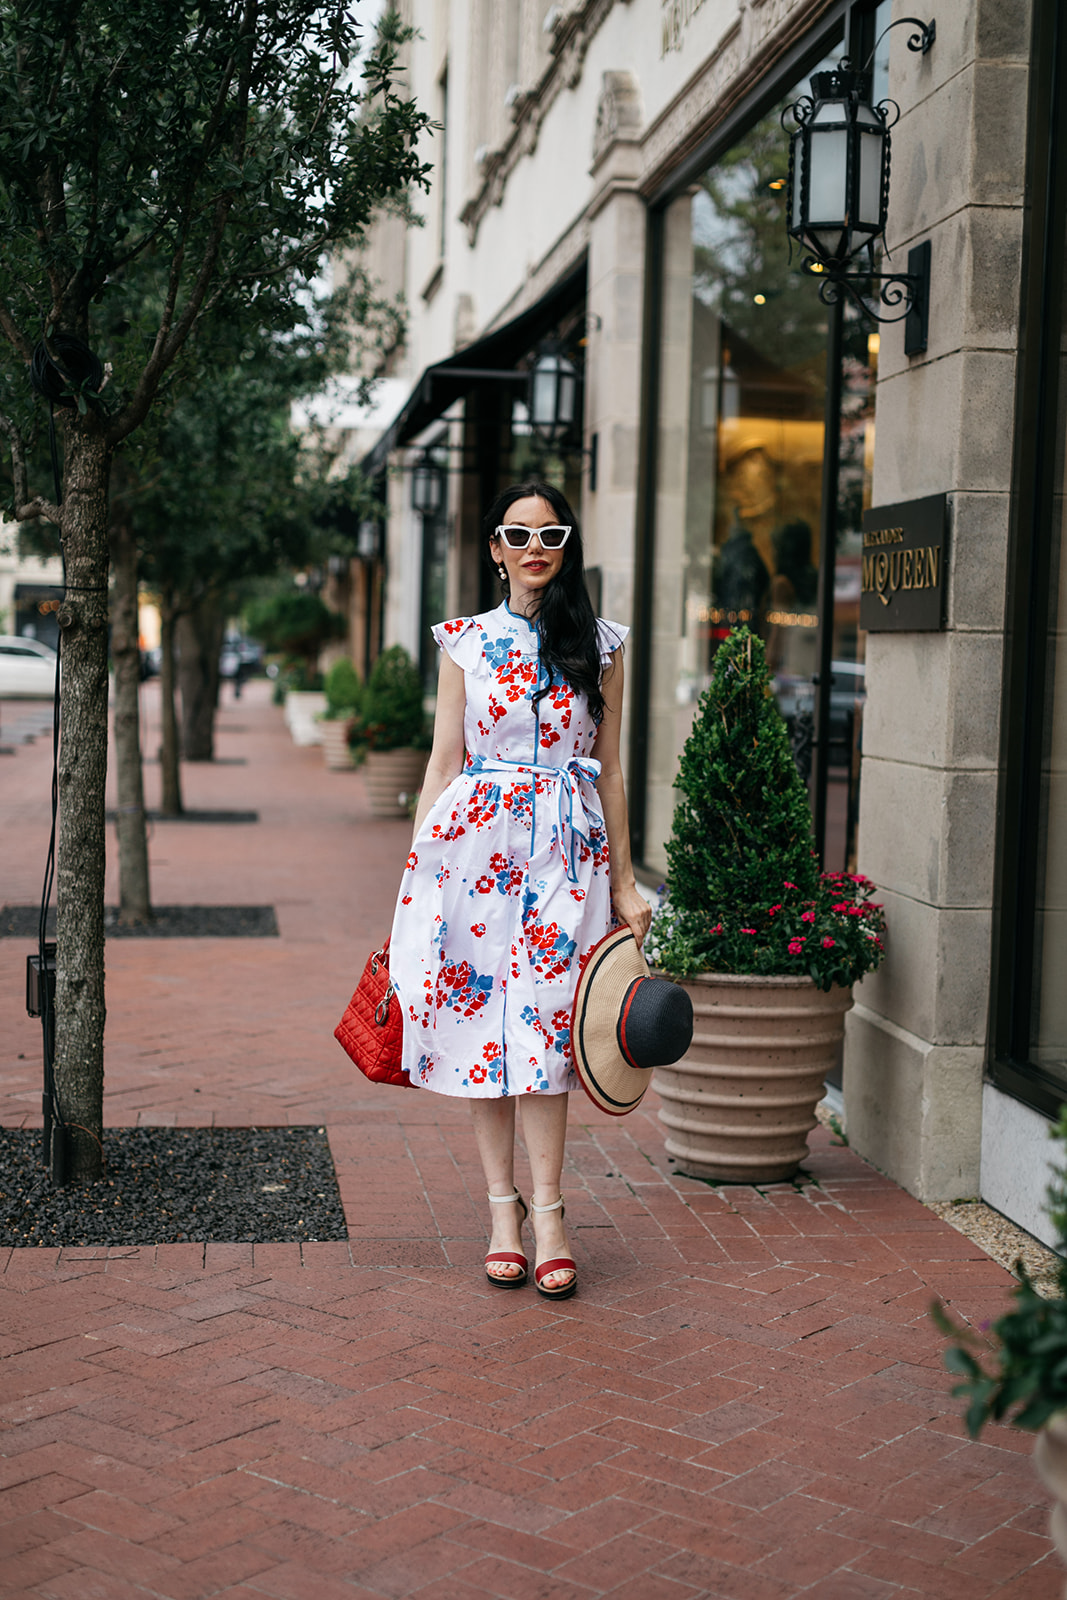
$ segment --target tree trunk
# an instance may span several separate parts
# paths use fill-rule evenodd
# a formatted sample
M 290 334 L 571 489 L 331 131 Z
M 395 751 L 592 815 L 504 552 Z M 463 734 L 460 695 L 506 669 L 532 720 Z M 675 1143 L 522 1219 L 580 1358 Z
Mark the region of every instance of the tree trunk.
M 187 761 L 210 761 L 214 759 L 214 722 L 219 690 L 219 659 L 224 633 L 225 617 L 221 600 L 217 595 L 203 598 L 180 618 L 177 631 L 179 646 L 179 675 L 182 704 L 182 756 Z
M 119 923 L 129 927 L 152 919 L 139 714 L 140 662 L 138 615 L 137 543 L 127 519 L 111 529 L 112 582 L 111 647 L 115 684 L 114 727 L 117 792 L 117 833 L 119 868 Z
M 103 1046 L 105 1017 L 104 962 L 105 799 L 108 691 L 107 662 L 108 494 L 110 459 L 99 418 L 91 411 L 83 417 L 73 412 L 65 419 L 65 486 L 62 517 L 68 587 L 58 615 L 62 643 L 61 736 L 59 764 L 59 826 L 57 867 L 56 1080 L 60 1110 L 71 1131 L 69 1175 L 76 1182 L 87 1183 L 100 1176 L 102 1165 Z
M 169 590 L 160 594 L 161 638 L 160 642 L 161 660 L 160 673 L 161 695 L 161 736 L 160 757 L 162 790 L 161 799 L 161 810 L 164 815 L 177 816 L 183 811 L 178 743 L 178 731 L 176 711 L 176 682 L 175 641 L 176 612 L 173 595 Z

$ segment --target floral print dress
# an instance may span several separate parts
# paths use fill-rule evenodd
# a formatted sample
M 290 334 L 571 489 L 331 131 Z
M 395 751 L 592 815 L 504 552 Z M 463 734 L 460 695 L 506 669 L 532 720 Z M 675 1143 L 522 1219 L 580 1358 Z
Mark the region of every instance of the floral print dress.
M 404 1064 L 412 1084 L 455 1096 L 498 1097 L 529 1092 L 559 1093 L 579 1087 L 570 1052 L 570 1016 L 581 967 L 591 948 L 613 925 L 607 836 L 595 784 L 600 765 L 590 755 L 597 731 L 585 698 L 557 679 L 535 707 L 532 698 L 545 681 L 536 627 L 505 604 L 490 613 L 444 622 L 433 629 L 436 641 L 465 672 L 465 767 L 436 801 L 419 830 L 405 869 L 392 928 L 389 971 L 404 1008 Z M 622 643 L 628 629 L 612 623 L 597 622 L 602 666 Z

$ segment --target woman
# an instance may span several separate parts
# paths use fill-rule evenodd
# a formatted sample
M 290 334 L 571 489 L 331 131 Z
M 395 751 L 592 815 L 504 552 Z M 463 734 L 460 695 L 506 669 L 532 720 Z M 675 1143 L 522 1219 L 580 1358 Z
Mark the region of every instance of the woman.
M 505 601 L 492 612 L 442 623 L 432 630 L 442 650 L 434 738 L 393 925 L 390 969 L 404 1008 L 404 1059 L 412 1084 L 468 1098 L 491 1205 L 492 1233 L 485 1274 L 498 1288 L 520 1288 L 529 1273 L 520 1235 L 528 1210 L 514 1183 L 515 1103 L 521 1096 L 523 1133 L 531 1168 L 537 1291 L 547 1298 L 565 1299 L 578 1285 L 567 1242 L 560 1189 L 569 1091 L 579 1086 L 570 1061 L 569 1022 L 581 964 L 597 941 L 622 921 L 642 943 L 652 915 L 633 878 L 619 746 L 625 628 L 595 620 L 585 587 L 580 532 L 564 496 L 548 484 L 529 482 L 504 490 L 486 516 L 487 547 L 504 586 Z

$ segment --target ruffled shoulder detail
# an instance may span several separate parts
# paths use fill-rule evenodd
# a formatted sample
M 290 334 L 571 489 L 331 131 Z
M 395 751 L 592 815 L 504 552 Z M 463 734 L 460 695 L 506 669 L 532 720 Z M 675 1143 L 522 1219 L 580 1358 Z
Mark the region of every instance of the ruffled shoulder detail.
M 436 642 L 462 670 L 478 677 L 489 676 L 490 668 L 484 652 L 485 636 L 480 618 L 462 617 L 433 625 L 431 632 Z
M 622 646 L 630 630 L 627 626 L 604 619 L 597 619 L 597 638 L 599 649 L 601 667 L 607 666 L 614 652 Z

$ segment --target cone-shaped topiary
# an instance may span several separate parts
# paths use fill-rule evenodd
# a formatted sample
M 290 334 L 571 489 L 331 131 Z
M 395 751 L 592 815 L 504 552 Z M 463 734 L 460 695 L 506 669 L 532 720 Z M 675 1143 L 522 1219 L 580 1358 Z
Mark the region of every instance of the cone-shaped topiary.
M 774 699 L 762 643 L 744 626 L 732 632 L 716 653 L 712 681 L 700 701 L 675 784 L 682 794 L 667 847 L 668 875 L 665 898 L 655 914 L 646 950 L 652 963 L 682 978 L 703 971 L 764 975 L 808 974 L 821 989 L 849 985 L 881 962 L 884 914 L 869 898 L 875 886 L 859 874 L 819 874 L 813 847 L 808 797 L 794 762 L 784 722 Z
M 762 642 L 745 627 L 732 632 L 716 654 L 711 685 L 702 696 L 674 785 L 681 793 L 667 850 L 671 901 L 678 909 L 717 912 L 757 902 L 769 905 L 779 899 L 783 882 L 790 881 L 810 896 L 817 878 L 808 797 L 792 756 L 786 728 L 773 696 Z

